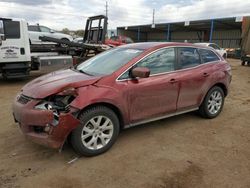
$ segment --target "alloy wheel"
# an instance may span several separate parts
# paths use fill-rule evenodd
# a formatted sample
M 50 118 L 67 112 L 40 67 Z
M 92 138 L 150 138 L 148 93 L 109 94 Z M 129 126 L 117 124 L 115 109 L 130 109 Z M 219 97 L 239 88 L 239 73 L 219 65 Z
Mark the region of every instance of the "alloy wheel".
M 81 137 L 83 145 L 87 148 L 91 150 L 96 150 L 100 149 L 104 147 L 108 144 L 112 137 L 114 130 L 114 126 L 112 122 L 108 117 L 99 115 L 101 116 L 96 116 L 90 119 L 83 127 Z
M 222 95 L 219 91 L 215 90 L 216 91 L 212 92 L 208 100 L 208 111 L 213 115 L 217 113 L 219 113 L 217 112 L 221 109 L 222 103 L 222 99 L 223 101 Z

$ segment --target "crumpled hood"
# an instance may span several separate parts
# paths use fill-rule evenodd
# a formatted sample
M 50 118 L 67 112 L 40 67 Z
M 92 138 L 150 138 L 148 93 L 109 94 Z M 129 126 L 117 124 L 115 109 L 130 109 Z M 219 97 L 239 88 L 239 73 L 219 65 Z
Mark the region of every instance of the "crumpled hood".
M 98 81 L 101 77 L 99 76 L 89 76 L 85 74 L 69 69 L 65 69 L 67 70 L 61 70 L 54 72 L 48 74 L 37 78 L 25 85 L 22 89 L 22 93 L 27 96 L 34 98 L 40 98 L 38 99 L 44 98 L 50 95 L 55 94 L 64 90 L 65 88 L 72 87 L 76 88 L 93 84 Z

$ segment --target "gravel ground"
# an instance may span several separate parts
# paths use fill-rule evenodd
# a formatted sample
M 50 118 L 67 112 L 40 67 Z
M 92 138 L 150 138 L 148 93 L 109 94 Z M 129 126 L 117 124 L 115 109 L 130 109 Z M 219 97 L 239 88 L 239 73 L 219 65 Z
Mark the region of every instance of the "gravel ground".
M 18 129 L 12 118 L 11 109 L 12 100 L 21 87 L 30 80 L 38 76 L 35 72 L 29 79 L 23 80 L 0 81 L 0 102 L 1 106 L 0 115 L 0 187 L 38 187 L 60 187 L 65 188 L 76 187 L 101 188 L 105 187 L 114 188 L 197 188 L 216 187 L 221 188 L 226 187 L 250 187 L 250 119 L 250 74 L 250 67 L 240 65 L 239 60 L 228 59 L 232 66 L 233 78 L 229 95 L 226 99 L 224 109 L 218 118 L 210 120 L 203 119 L 195 113 L 190 113 L 147 124 L 122 131 L 115 145 L 109 151 L 102 155 L 90 158 L 82 157 L 69 164 L 69 162 L 77 156 L 70 147 L 66 145 L 61 153 L 32 143 L 24 138 Z

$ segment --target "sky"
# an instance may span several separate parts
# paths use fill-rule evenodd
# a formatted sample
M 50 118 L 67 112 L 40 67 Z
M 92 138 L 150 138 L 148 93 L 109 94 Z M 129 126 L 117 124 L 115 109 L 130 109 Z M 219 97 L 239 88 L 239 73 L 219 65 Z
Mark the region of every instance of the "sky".
M 108 6 L 108 29 L 114 29 L 118 26 L 125 26 L 147 24 L 151 24 L 152 22 L 153 9 L 155 9 L 155 23 L 160 23 L 180 21 L 189 21 L 203 19 L 219 18 L 250 15 L 250 0 L 169 0 L 107 0 Z M 31 24 L 39 23 L 40 25 L 44 25 L 56 30 L 60 30 L 64 28 L 68 28 L 71 30 L 84 29 L 87 17 L 101 14 L 105 15 L 105 7 L 106 1 L 94 0 L 0 0 L 0 17 L 15 18 L 22 18 L 27 20 Z

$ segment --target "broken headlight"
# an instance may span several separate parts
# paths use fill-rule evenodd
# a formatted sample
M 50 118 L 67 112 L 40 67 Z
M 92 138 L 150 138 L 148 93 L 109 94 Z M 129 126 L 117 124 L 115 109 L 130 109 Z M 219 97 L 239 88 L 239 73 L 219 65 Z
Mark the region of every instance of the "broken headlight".
M 46 110 L 48 110 L 57 111 L 58 113 L 63 112 L 67 112 L 71 109 L 69 109 L 69 105 L 75 98 L 78 95 L 76 89 L 74 88 L 68 88 L 59 93 L 58 94 L 52 95 L 46 98 L 39 103 L 35 106 L 35 109 Z

